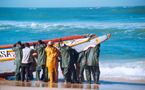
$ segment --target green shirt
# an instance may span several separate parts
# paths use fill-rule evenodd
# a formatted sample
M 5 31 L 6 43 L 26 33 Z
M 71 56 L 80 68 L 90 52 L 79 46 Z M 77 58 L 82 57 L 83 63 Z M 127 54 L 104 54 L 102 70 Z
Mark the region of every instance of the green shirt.
M 70 68 L 73 64 L 73 60 L 71 60 L 71 55 L 70 50 L 71 48 L 67 46 L 68 47 L 63 47 L 63 49 L 60 45 L 60 41 L 58 44 L 58 48 L 60 52 L 62 60 L 61 65 L 62 67 L 66 67 Z
M 78 58 L 77 63 L 81 64 L 80 65 L 80 67 L 84 67 L 85 65 L 86 55 L 85 51 L 84 51 L 80 53 Z
M 100 50 L 97 44 L 96 46 L 92 48 L 87 50 L 86 53 L 87 57 L 86 55 L 88 63 L 86 64 L 89 66 L 96 66 L 96 62 L 97 63 L 99 59 L 98 60 L 99 56 Z
M 47 65 L 46 64 L 46 54 L 45 50 L 46 44 L 40 44 L 40 45 L 35 47 L 36 51 L 38 54 L 37 66 Z
M 12 49 L 15 53 L 15 58 L 14 65 L 21 65 L 22 57 L 22 46 L 18 44 L 19 45 L 14 47 L 13 45 Z

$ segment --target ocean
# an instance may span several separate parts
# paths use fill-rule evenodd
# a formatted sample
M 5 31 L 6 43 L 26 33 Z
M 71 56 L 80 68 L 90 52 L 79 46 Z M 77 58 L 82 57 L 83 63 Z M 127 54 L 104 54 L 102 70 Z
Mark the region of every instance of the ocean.
M 76 35 L 91 34 L 95 34 L 99 36 L 106 34 L 112 34 L 111 38 L 101 44 L 100 50 L 101 50 L 99 59 L 100 63 L 100 69 L 102 77 L 121 77 L 133 79 L 145 79 L 145 6 L 137 6 L 135 7 L 95 7 L 73 8 L 4 8 L 0 7 L 0 45 L 13 44 L 20 40 L 23 43 L 35 41 L 40 40 L 44 40 L 57 38 Z

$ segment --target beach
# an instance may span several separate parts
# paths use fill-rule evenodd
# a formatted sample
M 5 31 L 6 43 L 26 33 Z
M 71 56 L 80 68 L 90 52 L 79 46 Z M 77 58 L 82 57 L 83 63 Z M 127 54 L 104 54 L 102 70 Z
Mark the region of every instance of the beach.
M 26 90 L 24 89 L 30 90 L 34 90 L 32 89 L 39 90 L 37 89 L 42 90 L 54 90 L 52 89 L 59 90 L 64 90 L 62 89 L 67 90 L 67 89 L 72 90 L 76 90 L 76 89 L 78 90 L 83 89 L 87 90 L 88 89 L 105 90 L 144 90 L 145 88 L 145 80 L 134 80 L 122 78 L 102 78 L 100 79 L 100 83 L 99 85 L 95 84 L 87 84 L 86 80 L 83 84 L 72 83 L 74 84 L 67 83 L 69 84 L 67 84 L 63 83 L 63 81 L 59 79 L 59 82 L 58 83 L 54 83 L 44 82 L 40 81 L 39 83 L 35 81 L 25 82 L 10 80 L 1 80 L 0 82 L 0 86 L 1 90 L 19 90 L 17 89 Z

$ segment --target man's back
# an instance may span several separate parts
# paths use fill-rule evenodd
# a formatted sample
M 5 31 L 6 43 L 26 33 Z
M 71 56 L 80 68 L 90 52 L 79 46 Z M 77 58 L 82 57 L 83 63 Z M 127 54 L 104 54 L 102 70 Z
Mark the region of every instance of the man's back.
M 41 65 L 45 65 L 46 61 L 46 54 L 45 49 L 46 45 L 45 44 L 41 44 L 38 46 L 36 46 L 36 50 L 38 54 L 38 59 L 37 64 Z
M 98 46 L 96 46 L 86 51 L 87 53 L 87 61 L 88 61 L 87 65 L 90 66 L 96 66 L 97 60 L 98 62 L 99 53 L 100 51 Z
M 16 46 L 13 46 L 12 49 L 15 53 L 15 60 L 14 64 L 16 65 L 20 65 L 22 57 L 22 46 L 20 45 Z
M 32 57 L 33 50 L 31 48 L 27 47 L 26 47 L 22 50 L 23 52 L 22 64 L 23 63 L 28 63 L 33 62 L 33 58 Z

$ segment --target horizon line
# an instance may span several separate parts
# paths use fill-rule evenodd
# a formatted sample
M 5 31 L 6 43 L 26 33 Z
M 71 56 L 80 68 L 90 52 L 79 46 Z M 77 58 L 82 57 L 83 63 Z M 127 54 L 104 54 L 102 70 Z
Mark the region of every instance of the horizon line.
M 92 6 L 84 7 L 26 7 L 28 6 L 24 7 L 23 6 L 19 7 L 16 6 L 12 7 L 13 6 L 7 7 L 8 6 L 4 7 L 1 7 L 0 5 L 0 8 L 95 8 L 100 7 L 98 8 L 105 7 L 145 7 L 145 6 L 94 6 L 90 7 Z

